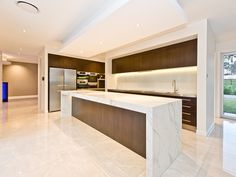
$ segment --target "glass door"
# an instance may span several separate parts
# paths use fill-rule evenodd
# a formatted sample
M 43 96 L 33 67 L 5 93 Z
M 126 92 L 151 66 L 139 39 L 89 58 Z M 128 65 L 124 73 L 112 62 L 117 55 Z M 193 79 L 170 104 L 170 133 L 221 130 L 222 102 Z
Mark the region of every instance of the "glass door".
M 224 54 L 223 57 L 223 102 L 222 100 L 223 106 L 223 116 L 226 117 L 236 119 L 236 52 L 234 53 Z

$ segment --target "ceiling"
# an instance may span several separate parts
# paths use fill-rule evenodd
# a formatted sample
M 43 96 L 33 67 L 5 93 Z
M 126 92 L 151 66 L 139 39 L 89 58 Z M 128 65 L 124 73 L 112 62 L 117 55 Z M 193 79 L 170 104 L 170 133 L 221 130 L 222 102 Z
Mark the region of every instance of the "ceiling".
M 236 1 L 234 0 L 178 0 L 179 3 L 187 15 L 189 22 L 197 21 L 203 19 L 208 18 L 215 35 L 218 42 L 235 39 L 236 37 L 236 19 L 235 21 L 236 15 L 236 11 L 235 9 L 236 5 Z
M 213 0 L 177 0 L 160 0 L 121 0 L 117 1 L 111 0 L 72 0 L 68 1 L 62 0 L 26 0 L 38 6 L 40 10 L 40 14 L 31 14 L 22 10 L 16 6 L 16 0 L 0 0 L 0 50 L 7 54 L 6 56 L 13 59 L 32 58 L 36 59 L 39 52 L 43 46 L 47 46 L 58 49 L 60 53 L 84 58 L 88 58 L 152 36 L 157 34 L 161 34 L 177 27 L 181 27 L 188 22 L 189 23 L 203 19 L 208 18 L 218 41 L 230 40 L 236 37 L 236 21 L 232 19 L 236 16 L 235 6 L 236 8 L 236 0 L 230 0 L 219 1 Z
M 135 42 L 150 36 L 155 35 L 174 28 L 184 25 L 187 21 L 184 13 L 176 1 L 170 0 L 150 0 L 146 1 L 142 0 L 130 0 L 120 5 L 116 5 L 113 10 L 104 11 L 91 21 L 88 25 L 81 28 L 70 38 L 64 42 L 64 46 L 61 51 L 68 54 L 79 55 L 83 57 L 88 58 L 98 54 L 103 53 L 128 44 Z
M 0 50 L 4 52 L 13 54 L 14 55 L 22 55 L 33 56 L 37 55 L 44 45 L 49 46 L 57 45 L 71 34 L 75 28 L 79 27 L 82 24 L 88 19 L 99 11 L 104 8 L 108 8 L 110 4 L 112 4 L 113 0 L 71 0 L 67 1 L 63 0 L 28 0 L 26 1 L 34 4 L 39 7 L 41 13 L 37 14 L 31 14 L 22 10 L 16 6 L 16 0 L 0 0 L 0 24 L 1 28 L 0 33 Z

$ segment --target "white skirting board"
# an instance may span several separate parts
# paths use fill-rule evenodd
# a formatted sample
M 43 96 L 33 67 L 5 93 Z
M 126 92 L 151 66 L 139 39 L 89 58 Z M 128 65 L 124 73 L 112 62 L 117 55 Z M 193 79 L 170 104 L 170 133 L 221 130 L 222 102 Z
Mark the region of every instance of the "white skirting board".
M 25 99 L 38 98 L 38 95 L 28 95 L 26 96 L 13 96 L 9 97 L 9 100 L 14 100 L 21 99 Z

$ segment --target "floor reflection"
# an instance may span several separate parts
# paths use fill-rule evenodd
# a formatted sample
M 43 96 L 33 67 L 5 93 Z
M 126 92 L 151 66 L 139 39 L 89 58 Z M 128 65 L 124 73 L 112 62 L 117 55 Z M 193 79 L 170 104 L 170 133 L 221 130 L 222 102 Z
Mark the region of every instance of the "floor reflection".
M 52 113 L 40 113 L 38 109 L 36 98 L 31 100 L 11 101 L 7 104 L 3 104 L 3 109 L 0 110 L 0 177 L 16 177 L 20 175 L 26 177 L 46 177 L 53 176 L 60 177 L 71 176 L 124 177 L 145 177 L 145 160 L 121 145 L 74 118 L 60 119 L 60 112 Z M 236 121 L 224 119 L 216 119 L 215 129 L 209 137 L 199 136 L 190 131 L 182 130 L 182 153 L 164 174 L 162 177 L 231 177 L 236 176 Z
M 223 169 L 227 172 L 235 176 L 236 176 L 236 123 L 232 121 L 224 121 L 223 124 Z
M 8 118 L 8 103 L 2 103 L 2 109 L 0 113 L 1 113 L 1 120 L 0 118 L 1 123 L 6 123 Z

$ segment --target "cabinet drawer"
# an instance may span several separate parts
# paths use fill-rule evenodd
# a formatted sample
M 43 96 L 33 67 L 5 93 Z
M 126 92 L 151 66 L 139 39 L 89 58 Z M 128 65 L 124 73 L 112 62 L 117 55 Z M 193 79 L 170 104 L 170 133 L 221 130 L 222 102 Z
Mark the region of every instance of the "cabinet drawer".
M 183 98 L 182 101 L 183 106 L 196 106 L 196 99 L 190 98 Z
M 196 126 L 196 113 L 186 112 L 183 111 L 182 114 L 182 123 L 194 126 Z
M 190 106 L 182 105 L 182 111 L 186 113 L 196 113 L 196 106 Z

